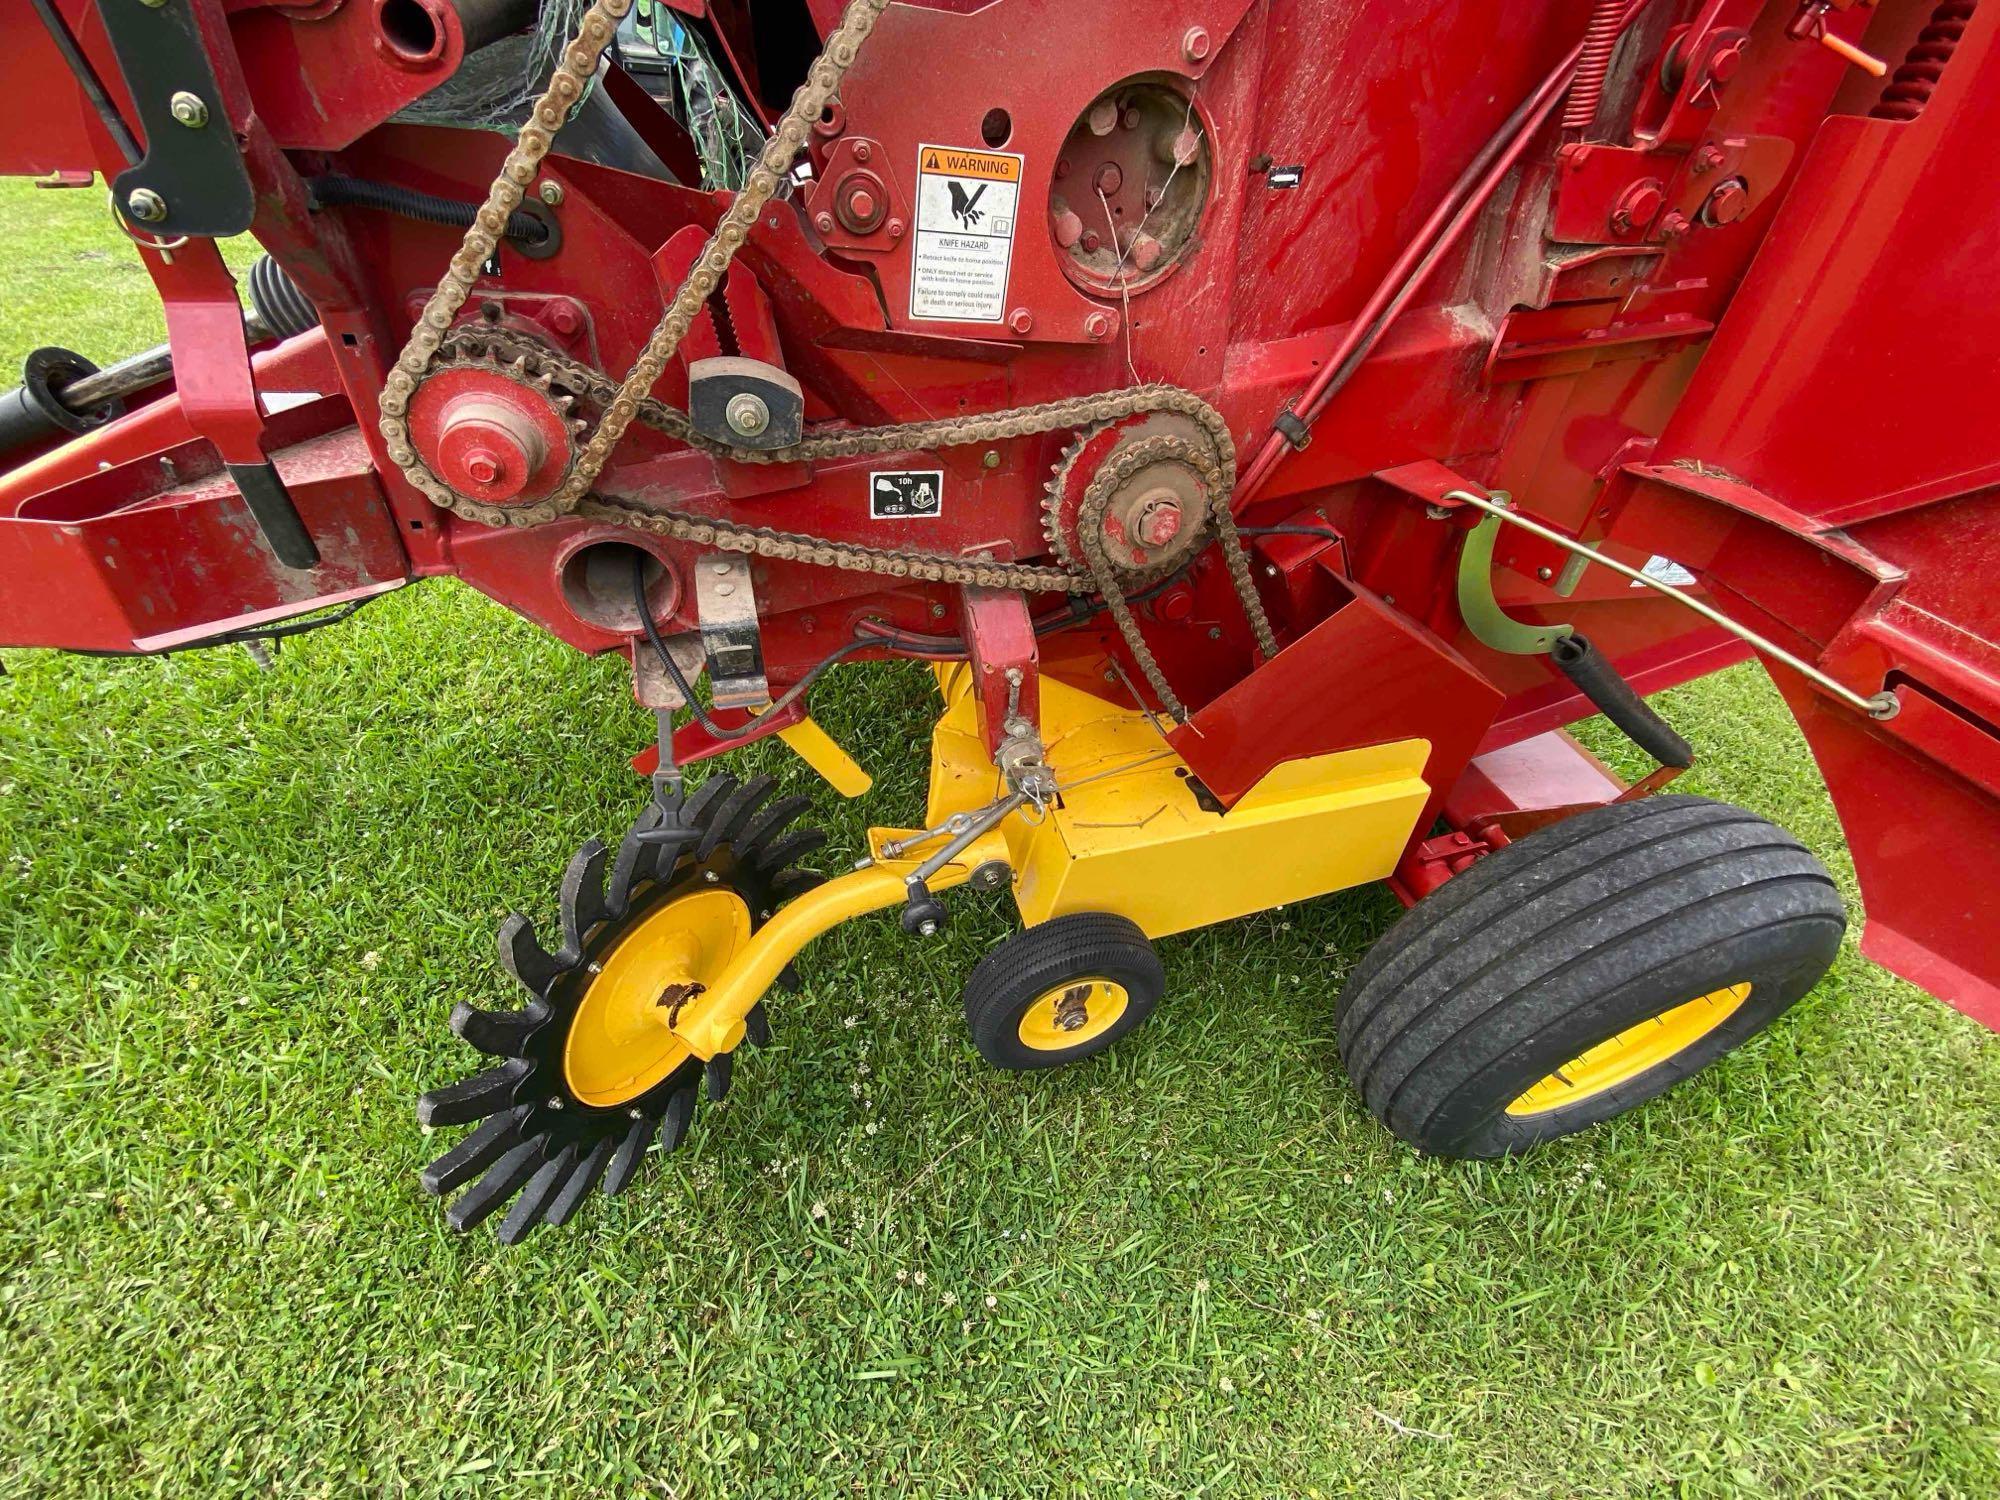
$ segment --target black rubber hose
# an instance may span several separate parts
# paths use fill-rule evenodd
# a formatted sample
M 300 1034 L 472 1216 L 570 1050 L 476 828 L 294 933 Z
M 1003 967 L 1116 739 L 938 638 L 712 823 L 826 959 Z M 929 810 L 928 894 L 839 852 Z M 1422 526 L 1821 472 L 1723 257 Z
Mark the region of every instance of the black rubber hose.
M 1694 763 L 1694 751 L 1687 741 L 1659 716 L 1607 659 L 1582 635 L 1573 633 L 1556 641 L 1549 652 L 1555 663 L 1610 722 L 1663 766 L 1685 769 Z
M 62 439 L 92 430 L 122 413 L 123 403 L 113 400 L 80 410 L 72 408 L 62 397 L 66 386 L 98 373 L 97 365 L 67 349 L 50 346 L 32 351 L 23 365 L 23 385 L 0 394 L 0 457 L 51 439 Z
M 339 175 L 327 175 L 309 179 L 307 187 L 312 208 L 351 206 L 380 210 L 420 221 L 463 230 L 473 225 L 481 205 L 422 193 L 395 185 Z M 551 236 L 548 226 L 529 213 L 518 210 L 508 216 L 505 236 L 519 246 L 540 246 Z

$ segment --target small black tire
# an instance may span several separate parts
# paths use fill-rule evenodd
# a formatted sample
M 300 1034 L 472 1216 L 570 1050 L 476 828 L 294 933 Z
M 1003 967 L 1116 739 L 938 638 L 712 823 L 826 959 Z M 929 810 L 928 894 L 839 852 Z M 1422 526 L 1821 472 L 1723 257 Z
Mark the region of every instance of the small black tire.
M 1165 985 L 1164 971 L 1150 942 L 1135 922 L 1109 913 L 1087 912 L 1064 915 L 1010 936 L 985 955 L 972 972 L 963 995 L 965 1015 L 977 1051 L 994 1067 L 1012 1071 L 1044 1069 L 1075 1062 L 1104 1051 L 1150 1016 Z
M 1342 1059 L 1371 1112 L 1399 1137 L 1431 1155 L 1498 1157 L 1586 1128 L 1656 1096 L 1763 1029 L 1812 988 L 1833 963 L 1845 929 L 1845 907 L 1826 867 L 1783 829 L 1748 811 L 1693 795 L 1666 795 L 1592 809 L 1501 847 L 1418 903 L 1363 957 L 1340 996 L 1338 1038 Z

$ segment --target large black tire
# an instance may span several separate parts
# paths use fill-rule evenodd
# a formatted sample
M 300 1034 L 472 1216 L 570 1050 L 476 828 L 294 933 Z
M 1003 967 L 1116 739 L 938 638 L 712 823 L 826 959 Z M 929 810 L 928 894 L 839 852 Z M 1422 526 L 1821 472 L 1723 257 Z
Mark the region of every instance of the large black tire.
M 1008 937 L 987 954 L 974 969 L 964 991 L 965 1014 L 976 1048 L 992 1066 L 1016 1072 L 1056 1067 L 1100 1053 L 1142 1023 L 1151 1012 L 1164 988 L 1164 972 L 1146 934 L 1129 919 L 1108 913 L 1084 912 L 1061 916 Z M 1074 1022 L 1073 1033 L 1054 1021 Z
M 1696 796 L 1668 795 L 1590 810 L 1487 855 L 1411 909 L 1362 960 L 1341 995 L 1338 1036 L 1343 1061 L 1371 1111 L 1402 1139 L 1436 1156 L 1493 1157 L 1575 1132 L 1654 1097 L 1764 1028 L 1814 986 L 1832 964 L 1845 929 L 1845 907 L 1825 866 L 1781 828 L 1745 810 Z M 1704 1024 L 1684 1045 L 1621 1080 L 1605 1058 L 1637 1059 Z

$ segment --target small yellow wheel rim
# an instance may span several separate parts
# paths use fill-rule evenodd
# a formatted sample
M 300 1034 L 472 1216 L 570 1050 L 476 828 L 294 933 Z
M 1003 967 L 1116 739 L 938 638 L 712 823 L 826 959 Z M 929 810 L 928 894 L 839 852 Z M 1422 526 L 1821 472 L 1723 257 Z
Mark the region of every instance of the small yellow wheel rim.
M 1038 1051 L 1067 1051 L 1095 1039 L 1116 1024 L 1129 1005 L 1129 994 L 1123 986 L 1107 979 L 1092 977 L 1073 980 L 1044 992 L 1023 1013 L 1018 1024 L 1018 1036 L 1023 1045 Z
M 1531 1086 L 1506 1107 L 1510 1116 L 1534 1116 L 1571 1105 L 1601 1094 L 1681 1053 L 1726 1021 L 1748 1000 L 1752 986 L 1747 982 L 1720 989 L 1666 1011 L 1606 1039 Z
M 694 1055 L 668 1028 L 678 1004 L 712 983 L 750 938 L 749 908 L 735 891 L 699 890 L 670 899 L 641 919 L 599 962 L 577 1007 L 564 1046 L 565 1079 L 574 1096 L 586 1104 L 609 1108 L 640 1096 Z

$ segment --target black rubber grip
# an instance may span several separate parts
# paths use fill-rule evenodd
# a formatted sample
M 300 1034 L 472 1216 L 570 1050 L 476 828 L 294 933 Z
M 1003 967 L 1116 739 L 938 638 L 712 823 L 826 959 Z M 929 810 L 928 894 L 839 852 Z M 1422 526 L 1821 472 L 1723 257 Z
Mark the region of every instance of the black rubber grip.
M 1585 637 L 1574 633 L 1555 642 L 1549 653 L 1556 664 L 1607 719 L 1663 766 L 1685 769 L 1694 763 L 1693 747 L 1647 704 L 1609 660 L 1601 655 Z

